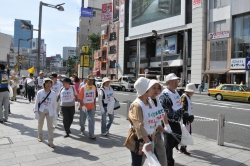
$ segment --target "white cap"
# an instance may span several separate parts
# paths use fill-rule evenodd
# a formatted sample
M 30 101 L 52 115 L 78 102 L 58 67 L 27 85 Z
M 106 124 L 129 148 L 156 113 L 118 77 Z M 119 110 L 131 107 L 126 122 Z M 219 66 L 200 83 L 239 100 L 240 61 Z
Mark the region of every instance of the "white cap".
M 142 77 L 140 77 L 134 84 L 134 88 L 136 89 L 138 97 L 139 96 L 141 96 L 145 94 L 149 87 L 150 81 L 149 79 Z
M 155 83 L 156 85 L 156 83 L 160 85 L 159 81 L 154 79 L 152 79 L 152 81 L 151 79 L 147 90 L 151 88 Z
M 104 77 L 102 80 L 102 84 L 104 84 L 104 83 L 109 81 L 110 83 L 111 81 L 108 77 Z
M 188 85 L 187 83 L 185 90 L 183 91 L 188 92 L 195 92 L 196 90 L 195 84 L 193 83 L 189 83 Z
M 173 80 L 177 80 L 181 79 L 174 74 L 175 73 L 172 73 L 168 74 L 165 78 L 166 83 L 167 82 Z

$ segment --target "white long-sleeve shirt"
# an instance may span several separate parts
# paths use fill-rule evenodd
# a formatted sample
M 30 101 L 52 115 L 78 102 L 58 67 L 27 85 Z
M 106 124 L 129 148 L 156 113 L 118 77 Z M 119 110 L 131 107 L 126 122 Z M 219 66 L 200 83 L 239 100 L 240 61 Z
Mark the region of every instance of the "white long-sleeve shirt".
M 103 102 L 103 95 L 106 95 L 104 98 L 105 101 L 106 99 L 105 103 L 108 104 L 110 98 L 114 98 L 113 93 L 113 89 L 110 87 L 103 87 L 103 88 L 108 94 L 108 96 L 102 92 L 104 91 L 100 89 L 98 93 L 98 101 L 100 108 L 100 110 L 104 109 Z
M 47 98 L 41 105 L 39 109 L 40 112 L 44 112 L 42 111 L 47 110 L 49 111 L 49 115 L 51 116 L 55 116 L 57 113 L 57 100 L 56 102 L 57 97 L 55 92 L 51 91 L 50 95 Z M 38 103 L 41 103 L 45 97 L 46 97 L 49 92 L 47 94 L 44 89 L 42 89 L 38 91 L 35 102 L 34 111 L 34 112 L 38 111 Z

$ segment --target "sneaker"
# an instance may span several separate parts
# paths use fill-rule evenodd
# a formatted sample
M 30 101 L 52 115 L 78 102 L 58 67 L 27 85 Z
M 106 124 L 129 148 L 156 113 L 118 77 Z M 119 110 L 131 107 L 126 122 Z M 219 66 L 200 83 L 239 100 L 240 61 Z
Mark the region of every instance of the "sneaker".
M 96 136 L 94 135 L 89 135 L 89 138 L 92 139 L 96 139 Z
M 48 147 L 55 148 L 55 145 L 52 143 L 51 143 L 47 145 L 50 146 Z
M 100 135 L 104 136 L 108 136 L 108 134 L 107 133 L 103 133 Z
M 85 134 L 84 130 L 82 133 L 81 131 L 81 135 L 85 135 Z
M 40 138 L 36 139 L 39 141 L 37 142 L 42 142 L 42 139 Z
M 182 149 L 181 147 L 180 152 L 186 155 L 190 155 L 190 154 L 186 149 Z
M 3 123 L 3 120 L 0 120 L 0 123 Z
M 63 137 L 65 138 L 69 137 L 69 134 L 67 134 Z
M 7 119 L 3 119 L 4 122 L 8 122 L 8 120 Z

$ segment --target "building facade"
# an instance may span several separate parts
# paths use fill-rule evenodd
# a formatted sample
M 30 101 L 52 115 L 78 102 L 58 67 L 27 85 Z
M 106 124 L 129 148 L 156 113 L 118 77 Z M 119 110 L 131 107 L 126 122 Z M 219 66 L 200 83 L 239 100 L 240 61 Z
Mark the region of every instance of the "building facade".
M 14 46 L 17 47 L 18 47 L 18 40 L 21 39 L 27 40 L 28 39 L 33 38 L 33 31 L 31 30 L 25 30 L 21 29 L 23 24 L 20 19 L 15 19 L 14 24 Z M 29 48 L 31 48 L 31 42 L 27 41 L 20 41 L 20 47 Z M 33 26 L 29 20 L 24 20 L 28 23 L 32 26 Z
M 76 47 L 63 47 L 63 60 L 67 60 L 68 58 L 69 57 L 76 56 Z
M 199 1 L 199 3 L 193 3 L 193 0 L 184 0 L 157 1 L 149 0 L 147 4 L 143 4 L 143 0 L 137 0 L 133 1 L 125 0 L 125 4 L 124 9 L 125 13 L 124 24 L 124 29 L 120 30 L 120 39 L 124 35 L 125 40 L 124 47 L 120 46 L 119 57 L 119 66 L 123 66 L 123 72 L 119 71 L 119 75 L 129 74 L 133 74 L 136 76 L 145 76 L 156 79 L 157 78 L 163 80 L 166 75 L 170 73 L 176 73 L 185 83 L 188 80 L 196 84 L 200 84 L 203 79 L 203 72 L 205 69 L 205 62 L 207 31 L 207 21 L 206 17 L 207 7 L 207 1 Z M 121 55 L 125 58 L 120 59 Z

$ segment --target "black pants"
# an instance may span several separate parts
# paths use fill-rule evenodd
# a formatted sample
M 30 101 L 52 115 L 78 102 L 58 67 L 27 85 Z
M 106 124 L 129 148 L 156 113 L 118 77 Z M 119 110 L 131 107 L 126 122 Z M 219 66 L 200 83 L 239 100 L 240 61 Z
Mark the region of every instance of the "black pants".
M 167 139 L 166 152 L 168 164 L 168 166 L 174 166 L 175 162 L 175 160 L 173 158 L 173 148 L 179 144 L 179 142 L 170 134 L 168 134 L 166 135 Z M 173 122 L 169 122 L 169 124 L 173 132 L 174 133 L 180 135 L 182 134 L 181 129 L 180 123 Z M 179 141 L 181 141 L 181 137 L 180 136 L 176 136 Z
M 35 96 L 35 90 L 33 88 L 29 89 L 30 88 L 27 89 L 28 93 L 28 98 L 31 103 L 31 100 L 33 100 Z
M 131 154 L 132 162 L 131 166 L 141 166 L 142 164 L 142 159 L 143 155 L 138 155 L 131 151 L 130 150 Z M 158 156 L 156 151 L 154 148 L 154 153 L 156 156 L 158 160 Z
M 61 107 L 61 110 L 63 114 L 63 123 L 66 134 L 70 134 L 70 127 L 73 122 L 75 111 L 75 106 L 71 106 L 67 107 L 63 106 L 65 107 Z

